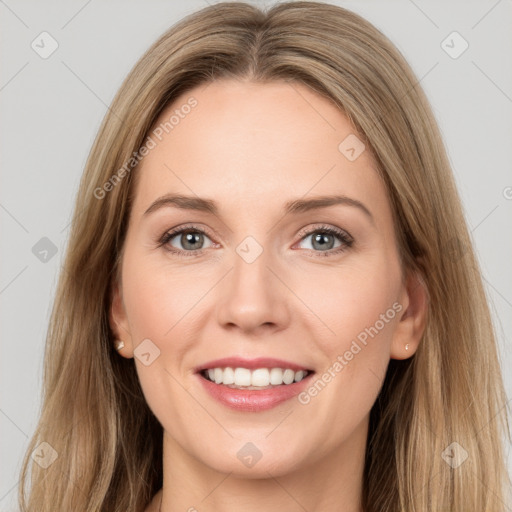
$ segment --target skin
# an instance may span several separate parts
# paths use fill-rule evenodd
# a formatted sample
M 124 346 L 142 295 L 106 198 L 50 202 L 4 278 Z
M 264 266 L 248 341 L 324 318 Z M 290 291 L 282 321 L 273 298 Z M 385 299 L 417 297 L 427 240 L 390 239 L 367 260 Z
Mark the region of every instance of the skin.
M 199 103 L 145 157 L 140 167 L 122 261 L 121 283 L 115 289 L 110 315 L 112 330 L 125 344 L 119 355 L 130 358 L 141 341 L 149 338 L 161 354 L 147 367 L 135 356 L 136 369 L 148 404 L 164 428 L 164 486 L 145 511 L 165 511 L 335 511 L 352 512 L 361 511 L 362 474 L 369 415 L 382 384 L 389 360 L 409 358 L 416 351 L 425 327 L 426 293 L 416 275 L 401 273 L 390 204 L 369 150 L 350 162 L 338 149 L 339 143 L 356 131 L 336 106 L 304 85 L 275 82 L 264 84 L 224 80 L 186 92 L 163 112 L 157 124 L 193 96 Z M 215 358 L 239 355 L 248 358 L 267 356 L 293 361 L 322 375 L 366 328 L 372 325 L 397 302 L 402 308 L 307 405 L 294 398 L 264 412 L 239 412 L 228 408 L 209 397 L 192 369 Z M 207 231 L 203 241 L 196 242 L 198 256 L 179 257 L 158 243 L 169 229 L 189 223 Z M 289 200 L 341 193 L 366 205 L 373 219 L 354 206 L 341 205 L 283 216 L 282 207 Z M 167 206 L 143 216 L 154 200 L 170 192 L 209 198 L 219 203 L 219 215 Z M 312 241 L 316 233 L 300 236 L 304 228 L 313 231 L 323 223 L 348 232 L 355 242 L 340 253 L 324 257 L 325 249 Z M 249 265 L 235 250 L 250 235 L 264 248 L 262 254 Z M 237 457 L 237 452 L 249 441 L 263 454 L 260 460 L 249 469 Z M 193 252 L 179 234 L 166 244 L 178 250 Z M 328 250 L 334 251 L 345 242 L 327 234 Z

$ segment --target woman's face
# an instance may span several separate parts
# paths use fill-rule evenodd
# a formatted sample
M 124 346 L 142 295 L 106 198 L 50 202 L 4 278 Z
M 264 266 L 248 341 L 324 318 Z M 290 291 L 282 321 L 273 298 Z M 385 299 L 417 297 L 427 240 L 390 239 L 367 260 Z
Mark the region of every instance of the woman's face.
M 181 454 L 215 470 L 254 477 L 283 474 L 336 454 L 348 453 L 349 446 L 365 446 L 369 412 L 380 390 L 390 358 L 402 359 L 414 353 L 421 334 L 421 321 L 415 316 L 413 287 L 403 282 L 394 233 L 392 215 L 385 187 L 370 156 L 342 111 L 304 85 L 282 82 L 259 84 L 223 80 L 186 92 L 162 113 L 155 126 L 142 163 L 134 172 L 139 173 L 122 262 L 122 277 L 113 302 L 111 325 L 124 344 L 122 356 L 133 357 L 145 398 L 166 432 L 164 442 L 174 454 Z M 212 370 L 213 379 L 226 378 L 226 384 L 208 382 L 199 369 L 233 367 L 233 371 Z M 260 389 L 267 383 L 291 378 L 299 382 Z M 257 390 L 233 389 L 233 377 L 239 385 L 258 384 Z M 338 201 L 313 201 L 325 196 L 346 198 Z M 186 233 L 165 235 L 183 227 Z M 214 362 L 226 358 L 242 358 L 236 361 Z M 281 361 L 254 361 L 259 358 L 273 358 Z M 188 196 L 173 201 L 169 195 Z

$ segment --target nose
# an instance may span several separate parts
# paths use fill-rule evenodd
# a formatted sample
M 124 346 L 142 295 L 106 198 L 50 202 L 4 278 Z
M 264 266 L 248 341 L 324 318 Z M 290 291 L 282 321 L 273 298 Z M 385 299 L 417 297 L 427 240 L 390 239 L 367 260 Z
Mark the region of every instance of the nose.
M 286 281 L 285 276 L 275 277 L 283 273 L 268 252 L 265 250 L 251 263 L 235 252 L 233 260 L 233 268 L 223 280 L 221 287 L 218 291 L 217 318 L 219 324 L 228 329 L 238 329 L 243 332 L 255 334 L 261 331 L 277 331 L 286 328 L 289 323 L 290 313 L 288 306 L 291 302 L 290 293 L 282 281 Z

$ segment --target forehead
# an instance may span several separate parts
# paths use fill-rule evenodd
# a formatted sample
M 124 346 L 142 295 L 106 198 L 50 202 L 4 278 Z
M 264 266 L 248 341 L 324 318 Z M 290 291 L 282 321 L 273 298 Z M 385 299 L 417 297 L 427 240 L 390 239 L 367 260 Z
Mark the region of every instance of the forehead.
M 221 205 L 260 209 L 263 203 L 269 207 L 275 202 L 277 208 L 288 200 L 307 195 L 342 194 L 376 205 L 386 207 L 385 190 L 369 152 L 365 150 L 348 118 L 331 101 L 302 84 L 286 82 L 257 83 L 223 80 L 196 87 L 176 98 L 160 115 L 149 134 L 152 146 L 137 169 L 137 188 L 134 209 L 141 210 L 158 197 L 169 192 L 210 197 L 214 196 Z

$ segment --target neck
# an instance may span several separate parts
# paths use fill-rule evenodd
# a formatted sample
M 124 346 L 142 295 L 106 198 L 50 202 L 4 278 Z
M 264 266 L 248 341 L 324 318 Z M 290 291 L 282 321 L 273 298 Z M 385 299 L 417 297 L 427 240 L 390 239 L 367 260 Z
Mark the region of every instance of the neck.
M 361 512 L 362 485 L 368 423 L 367 419 L 343 444 L 326 451 L 326 455 L 315 459 L 315 453 L 294 470 L 279 474 L 271 469 L 263 473 L 268 477 L 249 478 L 232 472 L 222 473 L 205 465 L 199 460 L 183 450 L 181 446 L 164 431 L 164 447 L 163 454 L 164 484 L 152 503 L 153 507 L 147 510 L 166 512 L 210 512 L 232 512 L 236 510 L 279 512 L 283 510 L 307 510 L 311 512 Z

